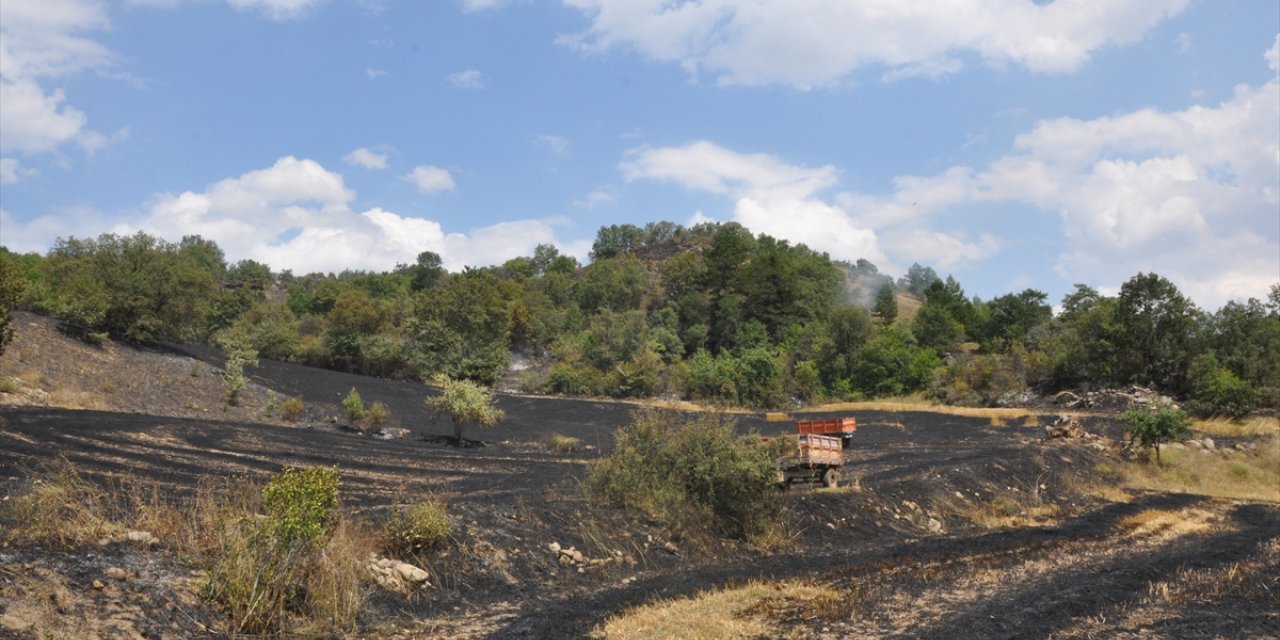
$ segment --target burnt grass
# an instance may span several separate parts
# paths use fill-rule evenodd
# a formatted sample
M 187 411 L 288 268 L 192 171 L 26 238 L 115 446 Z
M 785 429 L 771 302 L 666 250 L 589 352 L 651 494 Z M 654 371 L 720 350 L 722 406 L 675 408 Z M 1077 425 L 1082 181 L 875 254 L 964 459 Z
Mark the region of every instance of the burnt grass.
M 837 608 L 812 615 L 773 614 L 789 628 L 807 630 L 811 637 L 1280 637 L 1280 586 L 1272 579 L 1270 596 L 1228 590 L 1169 611 L 1148 601 L 1148 586 L 1194 571 L 1226 571 L 1234 564 L 1261 561 L 1271 576 L 1280 575 L 1280 511 L 1274 505 L 1226 502 L 1184 495 L 1138 494 L 1127 502 L 1106 502 L 1086 490 L 1107 454 L 1080 442 L 1045 441 L 1043 427 L 1018 420 L 997 427 L 988 419 L 913 412 L 859 412 L 855 445 L 845 451 L 847 491 L 791 491 L 783 495 L 789 545 L 771 553 L 674 529 L 584 497 L 583 485 L 589 462 L 611 450 L 614 430 L 627 423 L 634 407 L 612 402 L 503 395 L 498 402 L 508 417 L 495 429 L 466 428 L 471 447 L 453 447 L 449 420 L 433 425 L 422 401 L 432 391 L 420 384 L 381 380 L 265 360 L 249 374 L 263 387 L 305 400 L 309 419 L 293 426 L 207 418 L 31 407 L 0 407 L 0 481 L 9 495 L 31 469 L 60 455 L 91 478 L 140 478 L 181 496 L 209 477 L 248 476 L 263 480 L 287 465 L 339 465 L 342 474 L 341 495 L 344 505 L 378 523 L 392 503 L 429 493 L 445 499 L 456 529 L 447 547 L 425 559 L 437 586 L 407 600 L 384 592 L 372 597 L 362 619 L 371 635 L 553 638 L 582 636 L 627 607 L 763 578 L 807 580 L 834 587 L 849 598 Z M 1117 523 L 1143 510 L 1211 510 L 1227 524 L 1204 534 L 1138 544 Z M 385 439 L 344 429 L 338 403 L 354 386 L 368 404 L 380 400 L 390 409 L 392 424 L 410 430 L 405 438 Z M 1020 507 L 1053 506 L 1054 513 L 1005 528 L 982 530 L 964 516 L 965 509 L 986 509 L 1000 501 Z M 619 551 L 624 558 L 582 571 L 561 564 L 548 547 L 552 541 L 600 559 Z M 940 589 L 956 593 L 974 571 L 1008 575 L 1008 579 L 948 604 L 933 597 Z M 550 452 L 540 443 L 552 433 L 579 438 L 585 448 L 566 454 Z M 744 414 L 738 428 L 771 435 L 792 426 Z M 1116 437 L 1121 426 L 1107 417 L 1085 418 L 1085 430 Z M 55 552 L 18 548 L 0 560 L 11 565 Z M 168 348 L 219 365 L 216 354 L 203 348 Z M 95 572 L 81 569 L 72 580 L 92 581 Z M 87 554 L 89 565 L 119 550 Z M 903 602 L 918 602 L 919 611 L 902 613 Z M 1052 571 L 1029 571 L 1037 563 L 1055 564 Z

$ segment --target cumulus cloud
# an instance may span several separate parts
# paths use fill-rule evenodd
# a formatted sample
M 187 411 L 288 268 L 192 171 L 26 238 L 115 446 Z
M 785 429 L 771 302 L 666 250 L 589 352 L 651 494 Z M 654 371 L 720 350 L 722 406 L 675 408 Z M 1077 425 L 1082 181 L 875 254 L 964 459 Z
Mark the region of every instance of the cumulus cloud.
M 456 187 L 451 173 L 445 169 L 430 165 L 418 165 L 404 178 L 414 183 L 421 193 L 430 194 L 442 191 L 450 191 Z
M 384 170 L 388 168 L 388 154 L 375 151 L 365 147 L 361 147 L 354 150 L 343 158 L 347 163 L 373 170 Z
M 20 160 L 13 158 L 0 158 L 0 185 L 16 183 L 23 179 L 37 175 L 36 171 L 22 166 Z
M 707 0 L 675 3 L 658 0 L 562 0 L 588 16 L 592 24 L 584 32 L 560 37 L 561 43 L 590 53 L 625 47 L 656 61 L 680 64 L 694 75 L 705 73 L 728 85 L 789 84 L 803 89 L 831 84 L 861 68 L 885 68 L 890 78 L 951 73 L 962 67 L 961 57 L 976 57 L 995 65 L 1014 64 L 1036 72 L 1070 72 L 1082 66 L 1099 47 L 1135 42 L 1156 24 L 1184 10 L 1188 0 L 1115 0 L 1104 3 L 1067 2 L 1037 3 L 1027 0 L 957 0 L 926 2 L 885 2 L 838 0 L 808 0 L 793 2 L 768 2 L 757 0 Z
M 448 78 L 449 83 L 458 88 L 468 90 L 477 90 L 484 89 L 486 85 L 483 75 L 479 70 L 470 69 L 451 74 Z
M 388 270 L 401 263 L 412 263 L 423 250 L 439 253 L 446 268 L 457 271 L 466 266 L 497 264 L 521 255 L 530 255 L 539 243 L 555 244 L 571 255 L 585 255 L 590 244 L 559 242 L 556 231 L 570 223 L 561 217 L 519 220 L 453 233 L 434 220 L 400 214 L 377 207 L 358 212 L 350 207 L 356 196 L 340 175 L 311 160 L 285 156 L 269 167 L 219 181 L 203 190 L 159 195 L 126 222 L 113 222 L 91 209 L 65 209 L 22 222 L 0 208 L 0 244 L 17 251 L 46 251 L 57 237 L 94 235 L 105 232 L 129 234 L 140 230 L 174 241 L 195 233 L 218 243 L 230 260 L 254 259 L 277 269 L 289 269 L 299 273 L 361 269 Z
M 237 10 L 246 11 L 256 11 L 273 20 L 283 21 L 305 17 L 311 9 L 324 0 L 227 0 L 229 4 Z
M 1264 58 L 1267 62 L 1270 69 L 1274 72 L 1280 72 L 1280 34 L 1277 34 L 1272 46 L 1264 53 Z
M 28 154 L 52 153 L 66 143 L 77 143 L 90 152 L 111 139 L 86 128 L 88 118 L 83 112 L 67 103 L 63 90 L 47 88 L 49 81 L 58 77 L 113 66 L 118 62 L 118 56 L 102 45 L 83 34 L 108 28 L 109 24 L 102 2 L 89 0 L 7 0 L 0 4 L 0 151 Z
M 1215 308 L 1229 299 L 1266 296 L 1269 285 L 1280 279 L 1280 228 L 1275 224 L 1280 198 L 1280 81 L 1279 77 L 1259 87 L 1240 85 L 1230 99 L 1214 106 L 1195 106 L 1179 111 L 1146 109 L 1093 119 L 1060 118 L 1043 120 L 1016 138 L 1011 149 L 985 166 L 954 166 L 931 176 L 897 176 L 886 193 L 842 192 L 828 198 L 821 194 L 836 185 L 840 174 L 834 167 L 797 167 L 769 154 L 743 154 L 703 141 L 682 146 L 631 150 L 619 167 L 628 180 L 649 179 L 666 181 L 733 199 L 733 218 L 757 231 L 803 243 L 844 259 L 866 258 L 891 271 L 915 260 L 952 270 L 991 258 L 1006 244 L 995 229 L 974 231 L 963 212 L 990 203 L 1024 204 L 1059 223 L 1066 250 L 1045 259 L 1065 280 L 1111 287 L 1139 271 L 1155 271 L 1170 278 L 1203 306 Z
M 566 138 L 560 136 L 545 134 L 534 136 L 534 141 L 546 147 L 557 155 L 563 155 L 568 152 L 569 142 Z

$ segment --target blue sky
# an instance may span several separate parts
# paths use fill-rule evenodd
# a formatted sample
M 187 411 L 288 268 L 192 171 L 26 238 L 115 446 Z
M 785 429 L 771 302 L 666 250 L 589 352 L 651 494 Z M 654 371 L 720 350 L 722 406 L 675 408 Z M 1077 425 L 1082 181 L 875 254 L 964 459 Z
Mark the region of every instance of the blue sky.
M 1078 281 L 1111 293 L 1139 270 L 1165 274 L 1202 306 L 1213 310 L 1229 299 L 1262 298 L 1280 275 L 1280 4 L 1250 0 L 1188 0 L 871 2 L 837 1 L 476 0 L 416 2 L 320 0 L 5 0 L 0 3 L 0 244 L 19 251 L 46 251 L 58 237 L 146 231 L 173 240 L 195 233 L 218 241 L 231 260 L 250 258 L 297 272 L 390 268 L 428 249 L 441 254 L 449 268 L 502 262 L 547 241 L 584 259 L 599 226 L 626 222 L 728 220 L 851 260 L 865 257 L 895 276 L 916 261 L 957 277 L 970 293 L 987 298 L 1031 286 L 1058 300 Z

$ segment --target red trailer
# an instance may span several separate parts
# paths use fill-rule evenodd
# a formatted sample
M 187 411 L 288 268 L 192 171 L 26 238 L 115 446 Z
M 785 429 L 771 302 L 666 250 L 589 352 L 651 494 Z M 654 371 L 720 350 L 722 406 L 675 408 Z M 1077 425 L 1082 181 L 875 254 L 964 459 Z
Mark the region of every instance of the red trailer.
M 839 438 L 810 434 L 797 434 L 778 437 L 780 454 L 778 460 L 778 481 L 785 487 L 795 482 L 808 482 L 819 481 L 826 487 L 837 487 L 839 479 L 839 469 L 843 464 L 842 446 Z
M 851 443 L 853 435 L 857 428 L 857 423 L 855 417 L 844 417 L 836 419 L 824 420 L 795 421 L 796 429 L 798 434 L 813 434 L 839 438 L 846 449 Z

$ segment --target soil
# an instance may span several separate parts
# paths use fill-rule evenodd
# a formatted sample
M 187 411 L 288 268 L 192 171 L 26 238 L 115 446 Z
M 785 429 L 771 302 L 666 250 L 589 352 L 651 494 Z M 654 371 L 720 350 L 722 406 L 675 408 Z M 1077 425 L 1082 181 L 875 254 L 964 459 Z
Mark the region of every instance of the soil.
M 450 422 L 432 423 L 422 400 L 434 391 L 420 384 L 380 380 L 269 361 L 249 371 L 254 383 L 234 406 L 223 403 L 218 354 L 205 348 L 176 346 L 139 350 L 116 344 L 87 345 L 67 339 L 44 317 L 19 315 L 17 340 L 0 359 L 0 376 L 18 376 L 18 389 L 1 395 L 0 464 L 3 500 L 24 489 L 31 469 L 59 455 L 103 484 L 138 478 L 181 496 L 209 477 L 245 475 L 263 480 L 286 465 L 339 465 L 343 504 L 375 522 L 404 497 L 431 493 L 447 500 L 455 535 L 430 561 L 433 588 L 411 598 L 375 590 L 366 607 L 359 637 L 563 638 L 590 635 L 604 619 L 637 605 L 761 578 L 807 580 L 837 588 L 846 600 L 820 611 L 780 607 L 768 613 L 795 637 L 995 637 L 1280 637 L 1280 509 L 1275 504 L 1231 502 L 1184 495 L 1133 494 L 1124 502 L 1108 502 L 1088 490 L 1112 454 L 1092 440 L 1045 440 L 1051 414 L 999 426 L 986 419 L 908 412 L 859 412 L 856 444 L 845 451 L 844 490 L 792 490 L 784 494 L 790 544 L 768 553 L 731 541 L 707 540 L 584 497 L 582 488 L 589 462 L 611 450 L 614 430 L 627 423 L 634 407 L 610 402 L 501 395 L 507 419 L 493 430 L 467 429 L 470 447 L 454 447 Z M 194 595 L 195 573 L 161 543 L 155 547 L 115 543 L 62 551 L 21 545 L 0 549 L 0 637 L 224 637 L 226 624 Z M 388 439 L 346 426 L 338 403 L 353 388 L 390 408 L 392 426 L 409 430 L 408 437 Z M 1134 530 L 1127 519 L 1155 511 L 1204 520 L 1194 534 Z M 551 542 L 606 561 L 579 569 L 561 564 Z M 44 407 L 68 388 L 92 393 L 91 408 Z M 738 428 L 768 434 L 787 432 L 792 425 L 744 414 Z M 285 421 L 270 398 L 300 397 L 308 408 L 297 421 Z M 580 438 L 584 448 L 570 453 L 550 452 L 543 442 L 554 433 Z M 1115 439 L 1121 426 L 1109 417 L 1084 418 L 1084 430 Z M 1011 518 L 1008 526 L 984 530 L 971 516 L 994 509 Z M 104 577 L 111 567 L 124 569 L 124 581 Z

